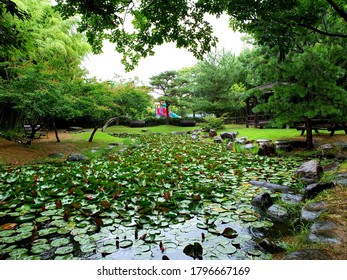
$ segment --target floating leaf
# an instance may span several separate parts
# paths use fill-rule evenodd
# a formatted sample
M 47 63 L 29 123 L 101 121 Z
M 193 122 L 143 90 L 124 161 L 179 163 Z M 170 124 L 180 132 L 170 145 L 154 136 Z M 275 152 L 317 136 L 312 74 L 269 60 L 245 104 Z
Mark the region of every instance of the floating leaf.
M 133 244 L 134 243 L 130 240 L 121 240 L 119 244 L 120 248 L 127 248 L 132 246 Z
M 71 245 L 62 247 L 56 249 L 55 254 L 60 255 L 64 255 L 72 252 L 73 251 L 73 247 L 74 246 Z
M 198 259 L 202 259 L 203 251 L 203 249 L 200 243 L 196 242 L 192 245 L 192 244 L 187 245 L 183 250 L 184 253 L 189 256 L 195 259 L 198 258 Z
M 221 245 L 217 245 L 216 250 L 221 253 L 224 254 L 234 254 L 237 250 L 238 249 L 234 247 L 234 246 L 230 244 L 231 245 L 223 245 L 219 244 Z
M 232 239 L 230 238 L 234 238 L 238 236 L 238 235 L 237 231 L 229 227 L 227 228 L 225 228 L 222 234 L 223 236 Z
M 55 247 L 59 247 L 67 245 L 70 241 L 68 238 L 60 238 L 53 240 L 51 243 L 52 246 Z
M 9 223 L 1 225 L 0 224 L 0 229 L 5 230 L 11 230 L 15 229 L 18 225 L 17 223 Z

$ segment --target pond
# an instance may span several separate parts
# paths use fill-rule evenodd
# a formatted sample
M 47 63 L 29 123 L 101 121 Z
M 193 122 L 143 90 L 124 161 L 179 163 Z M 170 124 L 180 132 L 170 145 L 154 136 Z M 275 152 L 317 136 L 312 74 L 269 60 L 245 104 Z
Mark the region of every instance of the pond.
M 193 141 L 185 135 L 152 135 L 145 138 L 139 137 L 134 145 L 121 152 L 115 151 L 111 157 L 83 162 L 67 162 L 62 164 L 25 166 L 16 168 L 7 168 L 0 170 L 0 259 L 160 259 L 164 256 L 173 259 L 267 259 L 272 257 L 258 249 L 251 229 L 272 228 L 272 223 L 260 216 L 250 204 L 252 198 L 265 189 L 248 184 L 249 180 L 262 180 L 294 187 L 297 183 L 293 175 L 301 162 L 293 158 L 262 157 L 255 155 L 238 154 L 228 151 L 223 144 Z

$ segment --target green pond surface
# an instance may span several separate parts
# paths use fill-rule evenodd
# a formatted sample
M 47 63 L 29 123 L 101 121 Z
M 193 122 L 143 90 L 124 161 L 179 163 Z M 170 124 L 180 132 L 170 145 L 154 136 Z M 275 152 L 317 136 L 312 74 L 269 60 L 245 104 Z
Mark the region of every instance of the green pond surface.
M 93 160 L 88 162 L 68 162 L 57 165 L 41 165 L 12 168 L 4 168 L 0 170 L 0 259 L 161 259 L 164 254 L 171 259 L 191 259 L 197 257 L 196 250 L 202 259 L 267 259 L 272 257 L 257 249 L 255 238 L 250 234 L 250 229 L 271 228 L 273 223 L 262 218 L 250 205 L 252 198 L 265 189 L 248 184 L 249 180 L 260 180 L 295 187 L 297 183 L 293 175 L 301 162 L 292 158 L 262 157 L 255 155 L 236 154 L 227 150 L 224 144 L 191 141 L 186 135 L 152 135 L 146 138 L 138 137 L 136 145 L 120 153 L 116 152 L 110 158 Z M 275 199 L 277 194 L 271 194 Z

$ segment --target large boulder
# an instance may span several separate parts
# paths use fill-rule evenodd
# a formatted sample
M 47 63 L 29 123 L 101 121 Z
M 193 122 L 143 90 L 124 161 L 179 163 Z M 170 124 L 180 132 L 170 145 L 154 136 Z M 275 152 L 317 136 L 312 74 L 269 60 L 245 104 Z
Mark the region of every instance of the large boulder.
M 272 199 L 269 193 L 267 192 L 263 192 L 254 197 L 252 201 L 251 200 L 251 205 L 253 206 L 261 209 L 264 210 L 270 207 L 273 203 Z
M 311 184 L 309 185 L 305 188 L 304 193 L 305 198 L 311 199 L 318 195 L 318 194 L 324 190 L 329 189 L 334 187 L 334 183 L 328 183 L 320 182 L 322 183 L 317 183 Z
M 284 202 L 288 204 L 292 204 L 292 205 L 300 203 L 304 200 L 304 196 L 300 194 L 290 194 L 284 193 L 286 194 L 282 194 L 281 199 Z
M 274 204 L 267 209 L 267 214 L 270 219 L 275 222 L 286 223 L 289 217 L 289 214 L 287 210 L 283 206 L 276 204 Z
M 310 229 L 310 232 L 308 237 L 309 241 L 313 242 L 324 243 L 338 244 L 341 243 L 341 237 L 339 233 L 340 231 L 338 224 L 332 221 L 325 221 L 321 222 L 317 222 L 312 225 Z
M 238 135 L 238 134 L 237 130 L 236 132 L 224 132 L 220 133 L 220 137 L 224 140 L 224 139 L 228 139 L 232 141 L 234 141 L 235 140 L 237 135 Z
M 311 184 L 319 181 L 323 174 L 323 169 L 319 162 L 315 160 L 311 160 L 302 164 L 296 172 L 295 174 L 297 178 L 300 178 L 306 185 Z
M 326 203 L 322 202 L 313 202 L 304 206 L 301 211 L 301 219 L 304 221 L 313 221 L 316 219 L 324 212 L 328 210 Z
M 85 156 L 81 154 L 72 154 L 67 157 L 67 161 L 84 161 L 89 159 Z

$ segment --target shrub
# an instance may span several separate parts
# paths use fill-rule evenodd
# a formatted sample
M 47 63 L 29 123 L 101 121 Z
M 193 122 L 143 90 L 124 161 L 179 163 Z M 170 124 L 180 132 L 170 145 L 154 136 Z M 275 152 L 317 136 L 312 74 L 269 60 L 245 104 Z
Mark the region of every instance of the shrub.
M 219 118 L 210 117 L 206 119 L 207 121 L 207 122 L 203 127 L 204 130 L 208 130 L 212 129 L 215 130 L 223 129 L 225 126 L 223 120 L 220 118 Z

